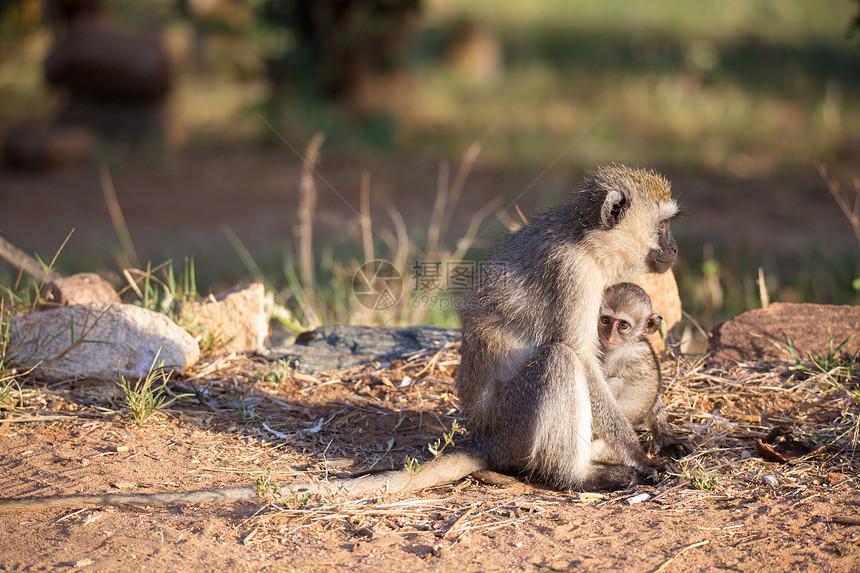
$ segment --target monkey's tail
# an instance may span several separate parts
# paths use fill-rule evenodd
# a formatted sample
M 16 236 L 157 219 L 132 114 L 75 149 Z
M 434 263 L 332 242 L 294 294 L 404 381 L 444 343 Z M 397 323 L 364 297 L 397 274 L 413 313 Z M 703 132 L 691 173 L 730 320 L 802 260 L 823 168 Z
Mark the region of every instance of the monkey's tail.
M 471 451 L 459 450 L 442 455 L 415 471 L 397 470 L 351 478 L 341 478 L 324 481 L 294 483 L 279 487 L 281 498 L 291 492 L 297 494 L 345 495 L 350 496 L 385 493 L 406 493 L 454 482 L 474 473 L 480 479 L 496 484 L 508 483 L 507 477 L 488 470 L 484 458 Z M 231 503 L 260 499 L 271 496 L 259 493 L 256 485 L 248 485 L 179 492 L 50 496 L 0 500 L 0 514 L 34 511 L 55 508 L 73 509 L 94 506 L 142 505 L 151 506 L 165 506 L 182 504 Z
M 395 470 L 349 478 L 342 478 L 316 482 L 311 482 L 289 485 L 293 492 L 305 492 L 314 494 L 345 495 L 360 495 L 384 493 L 406 493 L 455 482 L 473 473 L 487 472 L 487 464 L 483 457 L 476 453 L 465 450 L 456 450 L 438 457 L 415 471 L 403 470 Z
M 155 506 L 165 506 L 189 503 L 227 503 L 251 500 L 258 497 L 256 487 L 252 485 L 203 490 L 179 492 L 149 493 L 81 495 L 68 495 L 0 500 L 0 514 L 23 512 L 59 508 L 71 509 L 95 506 L 140 505 Z

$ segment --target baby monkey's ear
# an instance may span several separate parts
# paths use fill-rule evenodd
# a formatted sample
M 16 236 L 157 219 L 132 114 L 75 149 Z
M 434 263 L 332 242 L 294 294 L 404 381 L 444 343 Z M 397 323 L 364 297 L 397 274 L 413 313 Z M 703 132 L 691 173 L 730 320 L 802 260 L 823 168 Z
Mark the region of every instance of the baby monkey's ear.
M 645 325 L 644 334 L 649 335 L 654 333 L 658 331 L 660 327 L 663 320 L 663 317 L 657 313 L 652 313 L 647 319 Z

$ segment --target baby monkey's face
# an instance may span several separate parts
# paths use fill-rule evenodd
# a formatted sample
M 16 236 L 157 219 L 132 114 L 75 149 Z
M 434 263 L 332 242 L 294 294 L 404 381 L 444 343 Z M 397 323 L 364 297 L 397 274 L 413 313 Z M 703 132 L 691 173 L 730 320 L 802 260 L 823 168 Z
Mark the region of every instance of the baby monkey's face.
M 600 342 L 606 350 L 612 350 L 622 345 L 632 336 L 636 336 L 641 333 L 641 327 L 637 334 L 633 318 L 623 314 L 602 314 L 599 319 L 598 330 Z
M 599 341 L 605 351 L 611 351 L 631 341 L 637 340 L 643 334 L 650 335 L 658 331 L 662 322 L 662 316 L 651 311 L 650 299 L 644 291 L 637 287 L 625 283 L 608 289 L 600 313 L 598 325 Z M 632 292 L 624 292 L 625 289 Z

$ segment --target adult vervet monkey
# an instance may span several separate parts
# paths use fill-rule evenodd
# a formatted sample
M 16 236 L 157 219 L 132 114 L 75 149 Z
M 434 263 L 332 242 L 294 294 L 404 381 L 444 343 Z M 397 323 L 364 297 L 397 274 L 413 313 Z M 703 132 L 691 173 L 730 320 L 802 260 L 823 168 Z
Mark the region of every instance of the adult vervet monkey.
M 481 266 L 498 271 L 479 274 L 461 312 L 463 333 L 462 360 L 455 386 L 477 448 L 493 471 L 528 474 L 553 487 L 586 490 L 620 489 L 636 482 L 655 481 L 663 463 L 649 458 L 641 448 L 631 424 L 620 411 L 603 374 L 597 328 L 604 289 L 610 285 L 635 279 L 643 273 L 668 271 L 678 256 L 670 225 L 679 208 L 671 196 L 669 183 L 655 172 L 621 166 L 599 167 L 566 204 L 536 216 L 529 224 L 502 240 Z M 612 447 L 618 455 L 618 463 L 601 463 L 592 450 L 592 434 Z

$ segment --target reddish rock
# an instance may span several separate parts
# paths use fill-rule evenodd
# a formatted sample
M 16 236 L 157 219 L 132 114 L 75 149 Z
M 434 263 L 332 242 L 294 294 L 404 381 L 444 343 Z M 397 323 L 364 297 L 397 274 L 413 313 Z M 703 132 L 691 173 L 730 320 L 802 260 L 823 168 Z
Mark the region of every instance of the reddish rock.
M 665 319 L 667 338 L 670 342 L 673 337 L 677 339 L 677 331 L 682 315 L 682 308 L 677 283 L 672 270 L 659 274 L 649 274 L 643 275 L 635 282 L 645 290 L 651 298 L 653 311 L 660 314 Z M 657 353 L 665 350 L 666 346 L 659 331 L 648 338 Z
M 58 278 L 51 281 L 42 287 L 41 296 L 43 302 L 41 310 L 76 304 L 84 304 L 100 302 L 120 304 L 120 298 L 112 286 L 105 280 L 95 273 L 79 273 L 63 278 Z
M 709 344 L 709 363 L 716 365 L 752 361 L 795 362 L 788 349 L 789 337 L 801 357 L 825 355 L 830 352 L 831 344 L 835 348 L 850 336 L 855 336 L 842 350 L 854 354 L 860 345 L 860 307 L 812 304 L 774 303 L 766 310 L 761 309 L 745 312 L 737 317 L 717 325 L 712 329 Z
M 181 307 L 177 309 L 177 314 L 183 321 L 187 321 L 192 327 L 203 331 L 204 336 L 210 335 L 224 345 L 216 349 L 226 352 L 243 352 L 256 350 L 262 346 L 268 333 L 268 322 L 264 307 L 264 286 L 258 282 L 233 288 L 217 295 L 212 295 L 194 301 L 191 307 Z

